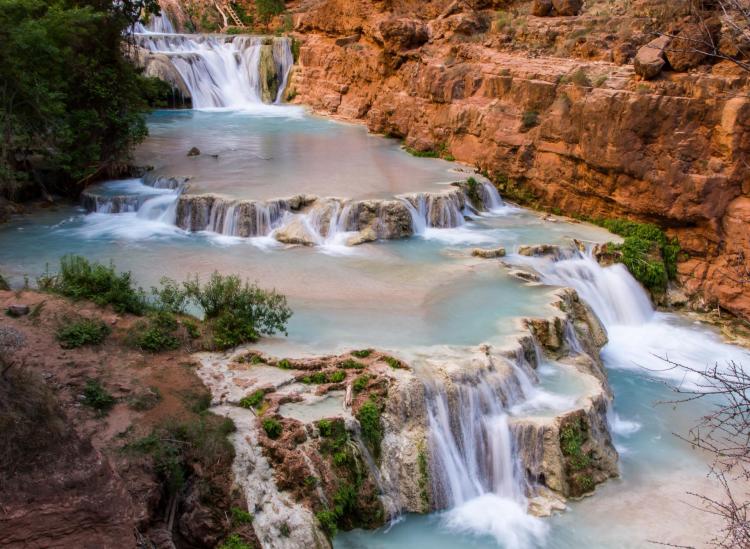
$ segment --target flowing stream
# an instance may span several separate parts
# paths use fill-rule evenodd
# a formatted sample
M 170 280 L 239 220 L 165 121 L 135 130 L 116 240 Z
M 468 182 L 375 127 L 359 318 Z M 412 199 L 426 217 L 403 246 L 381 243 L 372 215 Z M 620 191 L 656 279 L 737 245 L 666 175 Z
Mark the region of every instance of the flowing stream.
M 335 548 L 553 547 L 643 547 L 647 538 L 682 543 L 695 528 L 685 528 L 680 511 L 659 499 L 665 494 L 680 495 L 705 471 L 705 462 L 670 434 L 685 431 L 703 411 L 699 402 L 677 411 L 653 405 L 671 394 L 660 381 L 674 381 L 679 373 L 664 367 L 663 356 L 697 365 L 732 360 L 750 364 L 748 352 L 725 344 L 713 332 L 678 315 L 655 312 L 644 291 L 622 266 L 602 268 L 586 253 L 559 259 L 525 257 L 512 253 L 525 244 L 569 244 L 573 238 L 599 243 L 614 238 L 604 230 L 589 225 L 547 221 L 538 215 L 504 203 L 492 185 L 480 180 L 476 191 L 482 204 L 472 203 L 464 189 L 450 184 L 467 181 L 472 172 L 442 160 L 412 158 L 392 140 L 370 136 L 361 128 L 317 119 L 298 108 L 278 105 L 261 109 L 259 66 L 263 37 L 178 35 L 167 18 L 155 18 L 137 29 L 139 46 L 167 57 L 189 87 L 195 109 L 228 108 L 231 112 L 155 112 L 150 121 L 151 136 L 136 153 L 139 161 L 156 167 L 146 178 L 105 183 L 87 192 L 82 207 L 61 207 L 0 226 L 0 269 L 14 284 L 38 275 L 65 253 L 77 253 L 131 271 L 144 288 L 166 276 L 181 279 L 190 274 L 237 273 L 286 294 L 294 311 L 287 336 L 264 339 L 258 348 L 279 356 L 336 352 L 365 347 L 383 348 L 409 360 L 463 353 L 484 343 L 501 346 L 519 335 L 518 318 L 548 314 L 553 287 L 573 286 L 604 323 L 610 339 L 602 354 L 616 398 L 609 419 L 621 457 L 622 478 L 599 487 L 595 495 L 546 520 L 527 514 L 528 487 L 510 422 L 513 417 L 551 415 L 571 408 L 582 391 L 580 377 L 555 362 L 543 361 L 535 373 L 519 362 L 511 365 L 511 378 L 490 372 L 446 386 L 426 375 L 431 490 L 439 512 L 421 516 L 403 516 L 382 530 L 341 533 L 334 541 Z M 403 238 L 382 238 L 353 247 L 349 239 L 360 230 L 363 212 L 384 218 L 397 211 Z M 469 251 L 476 246 L 508 249 L 508 263 L 538 272 L 543 284 L 524 284 L 496 262 L 474 258 Z M 286 407 L 293 417 L 324 417 L 339 405 L 340 396 Z M 288 41 L 275 40 L 272 55 L 285 84 L 292 62 Z M 287 246 L 273 237 L 297 224 L 312 238 L 308 246 Z M 570 328 L 567 343 L 575 353 L 582 350 Z M 199 146 L 204 153 L 192 159 L 185 155 L 190 146 Z M 294 196 L 316 194 L 307 207 Z M 200 201 L 211 201 L 211 207 L 198 211 Z

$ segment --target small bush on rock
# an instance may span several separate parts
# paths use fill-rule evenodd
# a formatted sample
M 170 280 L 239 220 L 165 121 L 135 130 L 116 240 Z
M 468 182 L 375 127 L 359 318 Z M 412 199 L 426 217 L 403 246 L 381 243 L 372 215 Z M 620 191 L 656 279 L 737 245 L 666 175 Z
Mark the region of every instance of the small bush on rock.
M 281 434 L 283 430 L 282 424 L 277 420 L 272 418 L 268 418 L 263 420 L 262 425 L 264 430 L 269 438 L 273 439 L 277 439 Z
M 86 384 L 83 393 L 83 403 L 101 413 L 108 411 L 115 403 L 115 398 L 110 394 L 106 390 L 98 380 L 89 380 Z
M 377 404 L 371 400 L 367 400 L 360 408 L 356 415 L 356 417 L 360 424 L 362 433 L 362 437 L 375 457 L 380 456 L 380 446 L 383 436 L 383 432 L 381 422 L 381 414 Z

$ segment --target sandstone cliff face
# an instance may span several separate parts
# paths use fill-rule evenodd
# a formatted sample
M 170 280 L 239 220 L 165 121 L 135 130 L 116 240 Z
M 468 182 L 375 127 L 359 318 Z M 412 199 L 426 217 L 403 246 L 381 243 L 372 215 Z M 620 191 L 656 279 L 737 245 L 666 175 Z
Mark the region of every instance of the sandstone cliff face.
M 608 16 L 599 2 L 589 2 L 578 17 L 532 17 L 496 14 L 494 2 L 378 2 L 323 0 L 292 4 L 297 34 L 302 43 L 300 61 L 290 85 L 298 101 L 325 113 L 366 123 L 372 131 L 403 137 L 408 146 L 421 150 L 442 150 L 493 175 L 507 195 L 539 207 L 560 209 L 563 213 L 605 217 L 626 217 L 659 223 L 679 238 L 687 257 L 680 267 L 680 279 L 691 292 L 704 294 L 703 305 L 717 304 L 739 315 L 750 317 L 750 285 L 737 284 L 730 275 L 750 251 L 747 226 L 750 169 L 750 105 L 747 76 L 727 62 L 683 73 L 667 72 L 647 83 L 636 77 L 630 61 L 636 49 L 654 36 L 640 30 L 656 28 L 653 3 L 637 1 L 629 13 L 617 1 Z M 620 30 L 617 34 L 598 32 L 615 24 Z M 521 14 L 531 2 L 515 2 Z

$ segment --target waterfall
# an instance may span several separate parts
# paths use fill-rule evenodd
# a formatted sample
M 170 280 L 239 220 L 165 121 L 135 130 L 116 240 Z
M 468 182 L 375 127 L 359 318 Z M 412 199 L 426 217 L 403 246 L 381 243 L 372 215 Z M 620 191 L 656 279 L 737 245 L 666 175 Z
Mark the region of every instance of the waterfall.
M 452 228 L 459 227 L 465 224 L 463 210 L 466 204 L 466 195 L 459 188 L 451 191 L 438 193 L 417 193 L 398 197 L 405 205 L 412 218 L 412 225 L 414 234 L 424 234 L 427 228 Z
M 165 12 L 160 15 L 152 15 L 145 24 L 141 22 L 137 22 L 134 27 L 134 32 L 140 34 L 175 34 L 175 28 Z
M 506 206 L 500 195 L 496 187 L 492 184 L 488 182 L 479 182 L 478 192 L 486 210 L 490 212 L 495 212 Z
M 605 326 L 620 325 L 636 325 L 646 323 L 652 319 L 654 311 L 649 298 L 645 291 L 621 263 L 604 268 L 588 253 L 576 253 L 573 257 L 554 262 L 535 265 L 546 284 L 575 288 L 579 294 L 593 309 Z
M 181 186 L 172 193 L 169 193 L 156 196 L 145 201 L 137 211 L 136 218 L 155 221 L 171 225 L 176 225 L 176 214 L 177 202 L 183 190 Z
M 508 421 L 507 407 L 523 398 L 524 373 L 514 366 L 510 380 L 497 372 L 482 372 L 473 380 L 457 382 L 448 386 L 426 385 L 432 488 L 434 500 L 438 508 L 449 509 L 444 515 L 445 525 L 452 530 L 494 536 L 503 547 L 510 548 L 528 547 L 543 538 L 546 528 L 541 521 L 527 514 L 526 481 L 517 453 L 515 440 Z
M 189 92 L 193 108 L 199 109 L 222 108 L 244 109 L 262 104 L 264 80 L 272 79 L 280 86 L 270 101 L 280 102 L 293 63 L 290 42 L 287 38 L 269 38 L 254 36 L 160 34 L 141 27 L 136 29 L 135 39 L 138 46 L 149 52 L 152 57 L 162 59 L 178 73 L 172 80 L 181 81 Z M 269 48 L 275 65 L 262 74 L 261 63 L 263 48 Z

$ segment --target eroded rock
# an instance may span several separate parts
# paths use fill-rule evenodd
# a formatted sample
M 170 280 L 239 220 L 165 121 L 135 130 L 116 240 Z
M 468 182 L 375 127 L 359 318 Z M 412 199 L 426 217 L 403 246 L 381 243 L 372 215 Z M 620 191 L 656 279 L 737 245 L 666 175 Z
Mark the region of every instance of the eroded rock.
M 665 51 L 671 42 L 671 38 L 667 36 L 660 36 L 640 48 L 636 54 L 633 64 L 636 73 L 646 80 L 650 80 L 659 75 L 666 63 Z

